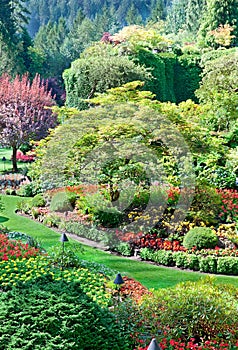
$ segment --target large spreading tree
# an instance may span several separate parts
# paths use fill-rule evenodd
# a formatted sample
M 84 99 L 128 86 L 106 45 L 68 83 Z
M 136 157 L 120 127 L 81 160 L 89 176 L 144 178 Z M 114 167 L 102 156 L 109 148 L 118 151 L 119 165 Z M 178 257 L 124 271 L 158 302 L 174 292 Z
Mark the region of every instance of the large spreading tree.
M 26 75 L 21 77 L 17 76 L 12 80 L 10 76 L 5 74 L 0 77 L 0 138 L 2 146 L 12 147 L 13 151 L 12 159 L 13 167 L 13 171 L 17 171 L 17 165 L 16 156 L 18 148 L 24 143 L 28 142 L 30 139 L 35 140 L 39 140 L 47 135 L 49 128 L 53 128 L 56 124 L 56 118 L 49 107 L 55 104 L 53 98 L 52 100 L 51 92 L 48 92 L 45 85 L 41 82 L 40 78 L 37 74 L 31 83 Z

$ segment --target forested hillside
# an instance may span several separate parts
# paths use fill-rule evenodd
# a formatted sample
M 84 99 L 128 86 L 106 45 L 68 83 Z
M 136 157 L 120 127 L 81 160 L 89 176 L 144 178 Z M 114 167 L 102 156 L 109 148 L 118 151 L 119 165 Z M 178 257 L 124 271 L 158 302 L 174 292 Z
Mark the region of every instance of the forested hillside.
M 27 5 L 31 13 L 30 20 L 28 28 L 31 35 L 34 35 L 38 31 L 40 26 L 48 23 L 50 21 L 57 22 L 61 16 L 66 19 L 67 26 L 71 27 L 79 11 L 81 11 L 82 15 L 92 20 L 99 17 L 108 21 L 106 29 L 118 29 L 129 24 L 141 24 L 152 19 L 165 18 L 168 8 L 171 4 L 172 0 L 124 0 L 120 1 L 116 0 L 73 0 L 69 1 L 65 0 L 28 0 Z

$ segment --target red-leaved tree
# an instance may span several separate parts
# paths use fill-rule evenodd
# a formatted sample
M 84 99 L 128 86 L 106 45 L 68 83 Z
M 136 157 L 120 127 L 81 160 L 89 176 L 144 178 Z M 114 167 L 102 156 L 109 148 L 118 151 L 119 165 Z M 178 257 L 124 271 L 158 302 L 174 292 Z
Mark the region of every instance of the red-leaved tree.
M 28 79 L 28 75 L 26 74 L 21 77 L 17 75 L 13 80 L 9 75 L 5 74 L 0 77 L 0 145 L 8 147 L 12 147 L 13 151 L 12 159 L 13 167 L 13 171 L 17 171 L 17 165 L 16 154 L 20 145 L 31 140 L 39 140 L 47 135 L 49 128 L 52 128 L 56 126 L 56 116 L 54 115 L 49 107 L 55 104 L 51 94 L 42 83 L 39 75 L 36 75 L 32 82 Z

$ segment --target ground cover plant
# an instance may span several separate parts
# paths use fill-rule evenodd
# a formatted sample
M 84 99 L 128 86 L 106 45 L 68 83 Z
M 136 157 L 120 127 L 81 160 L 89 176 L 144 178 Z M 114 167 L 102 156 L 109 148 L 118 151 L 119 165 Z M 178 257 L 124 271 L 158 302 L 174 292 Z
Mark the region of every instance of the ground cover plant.
M 15 288 L 6 292 L 2 292 L 0 296 L 0 319 L 2 320 L 0 330 L 0 348 L 9 350 L 12 349 L 56 349 L 105 349 L 131 349 L 129 336 L 121 329 L 120 325 L 115 322 L 115 318 L 111 312 L 104 308 L 102 308 L 90 298 L 82 291 L 80 283 L 69 283 L 62 281 L 49 282 L 47 283 L 43 280 L 28 287 Z

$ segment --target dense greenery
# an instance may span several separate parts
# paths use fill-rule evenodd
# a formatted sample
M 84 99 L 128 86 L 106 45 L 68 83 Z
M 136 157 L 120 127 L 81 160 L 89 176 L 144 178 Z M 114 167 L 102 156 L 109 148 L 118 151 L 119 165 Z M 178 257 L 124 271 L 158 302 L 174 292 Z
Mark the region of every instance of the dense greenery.
M 28 287 L 16 288 L 7 292 L 1 293 L 0 319 L 2 320 L 0 328 L 0 344 L 1 348 L 10 349 L 19 347 L 23 349 L 43 349 L 55 349 L 80 349 L 84 348 L 97 349 L 130 349 L 128 341 L 128 335 L 115 323 L 115 319 L 109 311 L 100 307 L 82 292 L 79 283 L 56 282 L 52 283 L 43 281 Z M 34 330 L 28 331 L 34 326 Z M 117 334 L 116 338 L 113 336 Z
M 238 271 L 238 187 L 237 60 L 236 56 L 238 11 L 237 0 L 179 0 L 115 1 L 98 0 L 82 1 L 4 0 L 0 13 L 0 89 L 4 98 L 0 105 L 0 122 L 1 146 L 13 146 L 13 170 L 17 170 L 17 161 L 32 161 L 32 166 L 25 162 L 23 174 L 7 174 L 9 155 L 5 153 L 0 165 L 4 172 L 0 179 L 0 188 L 5 195 L 0 200 L 0 221 L 4 226 L 0 231 L 0 325 L 0 349 L 67 348 L 146 350 L 151 338 L 155 336 L 162 349 L 237 349 L 237 288 L 218 284 L 227 280 L 236 287 Z M 126 256 L 135 256 L 167 267 L 166 271 L 159 266 L 120 257 L 76 243 L 72 249 L 72 235 L 67 244 L 60 244 L 58 230 L 80 236 L 77 240 L 93 239 L 92 244 Z M 47 96 L 55 96 L 57 106 L 51 101 L 38 108 L 39 95 L 30 94 L 34 101 L 31 107 L 26 92 L 36 81 Z M 119 291 L 111 280 L 116 270 L 129 274 Z M 198 281 L 201 273 L 218 274 L 215 284 L 211 279 L 180 284 L 173 288 L 179 281 Z M 131 274 L 146 286 L 167 290 L 150 291 L 132 279 Z M 53 115 L 51 126 L 44 121 L 44 115 Z M 41 130 L 50 126 L 56 127 L 47 134 Z M 15 151 L 21 145 L 24 153 Z M 24 243 L 13 239 L 24 239 Z

